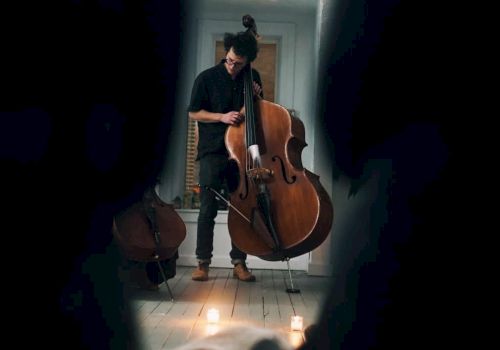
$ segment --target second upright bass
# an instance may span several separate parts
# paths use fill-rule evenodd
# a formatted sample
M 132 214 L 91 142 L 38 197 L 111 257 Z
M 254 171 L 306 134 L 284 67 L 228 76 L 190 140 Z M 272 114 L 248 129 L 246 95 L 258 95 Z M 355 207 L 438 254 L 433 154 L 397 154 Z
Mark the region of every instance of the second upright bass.
M 245 121 L 238 125 L 232 125 L 226 130 L 225 141 L 231 160 L 237 164 L 239 172 L 239 181 L 237 189 L 230 194 L 230 206 L 228 216 L 228 227 L 233 243 L 244 252 L 269 261 L 283 260 L 301 255 L 314 249 L 322 243 L 328 235 L 333 223 L 333 207 L 330 197 L 321 184 L 318 176 L 304 168 L 301 161 L 301 152 L 306 145 L 304 125 L 299 119 L 291 115 L 287 109 L 277 104 L 261 99 L 255 100 L 252 91 L 252 69 L 248 63 L 245 70 L 244 106 L 241 113 L 245 115 Z M 255 21 L 247 14 L 243 19 L 243 25 L 257 37 Z

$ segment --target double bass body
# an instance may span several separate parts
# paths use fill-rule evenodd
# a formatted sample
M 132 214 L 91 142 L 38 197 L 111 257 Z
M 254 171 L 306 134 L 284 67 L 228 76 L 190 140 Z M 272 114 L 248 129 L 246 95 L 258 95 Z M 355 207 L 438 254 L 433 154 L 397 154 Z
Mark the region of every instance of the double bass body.
M 261 179 L 269 195 L 270 207 L 270 216 L 277 238 L 277 246 L 269 243 L 255 222 L 259 185 L 252 181 L 252 175 L 246 166 L 249 156 L 245 140 L 247 120 L 239 125 L 230 126 L 227 130 L 225 140 L 230 159 L 237 164 L 239 172 L 238 188 L 230 194 L 230 206 L 228 216 L 228 229 L 233 241 L 242 251 L 266 260 L 275 261 L 298 256 L 313 250 L 325 240 L 329 233 L 333 220 L 333 207 L 329 196 L 319 181 L 319 177 L 302 166 L 301 153 L 306 144 L 304 126 L 302 122 L 281 105 L 260 99 L 253 103 L 254 109 L 253 115 L 256 138 L 260 152 L 262 168 L 269 170 L 269 174 Z M 232 207 L 237 208 L 246 218 L 235 211 Z

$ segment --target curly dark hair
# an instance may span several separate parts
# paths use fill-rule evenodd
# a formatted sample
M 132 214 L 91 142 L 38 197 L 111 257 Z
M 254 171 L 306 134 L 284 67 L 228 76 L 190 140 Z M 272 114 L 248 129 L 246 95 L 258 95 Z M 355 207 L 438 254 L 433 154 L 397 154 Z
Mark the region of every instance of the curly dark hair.
M 254 35 L 249 32 L 239 32 L 235 34 L 229 33 L 225 33 L 224 38 L 224 47 L 227 53 L 232 47 L 235 54 L 239 56 L 246 57 L 248 62 L 253 62 L 257 56 L 258 50 L 257 41 Z

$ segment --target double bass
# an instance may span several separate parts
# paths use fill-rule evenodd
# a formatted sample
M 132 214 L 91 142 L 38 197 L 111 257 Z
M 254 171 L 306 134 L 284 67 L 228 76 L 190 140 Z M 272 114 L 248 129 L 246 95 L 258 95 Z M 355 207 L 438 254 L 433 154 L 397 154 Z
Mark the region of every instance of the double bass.
M 268 261 L 286 260 L 311 251 L 320 245 L 328 235 L 333 223 L 333 207 L 330 197 L 319 181 L 319 177 L 302 166 L 301 151 L 306 145 L 304 124 L 285 107 L 269 101 L 254 98 L 252 86 L 253 79 L 251 66 L 249 62 L 244 69 L 244 105 L 241 112 L 245 117 L 243 122 L 228 127 L 225 136 L 225 142 L 229 155 L 229 160 L 238 167 L 238 186 L 229 195 L 228 229 L 233 243 L 242 251 Z M 258 39 L 256 24 L 252 16 L 246 15 L 242 17 L 244 28 Z
M 143 194 L 142 199 L 114 216 L 112 231 L 114 237 L 124 256 L 130 260 L 142 262 L 149 262 L 160 261 L 174 258 L 178 252 L 178 248 L 186 236 L 186 227 L 182 219 L 171 204 L 164 202 L 153 187 L 148 187 Z

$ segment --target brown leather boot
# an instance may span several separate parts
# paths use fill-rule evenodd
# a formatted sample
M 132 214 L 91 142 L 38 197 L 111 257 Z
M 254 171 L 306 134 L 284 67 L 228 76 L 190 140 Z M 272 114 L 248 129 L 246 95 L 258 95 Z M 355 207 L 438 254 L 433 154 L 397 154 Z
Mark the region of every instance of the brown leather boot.
M 234 266 L 233 273 L 233 277 L 235 277 L 242 281 L 248 282 L 252 282 L 255 281 L 255 276 L 250 273 L 246 265 L 242 263 L 239 263 Z
M 198 264 L 197 268 L 192 272 L 192 280 L 199 281 L 208 281 L 209 264 L 203 263 L 202 264 Z

